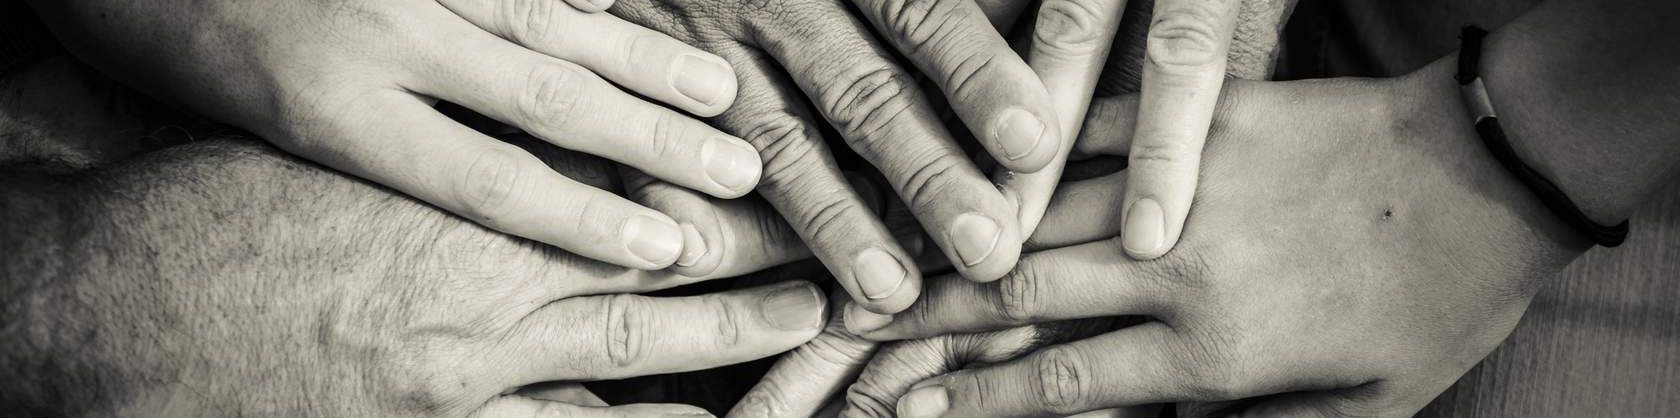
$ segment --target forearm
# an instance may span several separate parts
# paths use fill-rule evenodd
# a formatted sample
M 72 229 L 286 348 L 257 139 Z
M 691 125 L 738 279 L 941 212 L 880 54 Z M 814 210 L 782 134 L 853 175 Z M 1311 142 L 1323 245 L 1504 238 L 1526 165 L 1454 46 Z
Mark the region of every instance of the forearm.
M 1680 35 L 1670 27 L 1680 18 L 1680 3 L 1657 1 L 1554 0 L 1543 4 L 1493 33 L 1484 46 L 1482 74 L 1501 124 L 1522 159 L 1560 187 L 1593 221 L 1611 225 L 1627 218 L 1646 197 L 1680 174 L 1680 120 L 1672 113 L 1680 104 Z
M 45 416 L 220 415 L 230 407 L 209 401 L 239 382 L 205 382 L 205 369 L 237 367 L 227 359 L 263 355 L 263 347 L 246 347 L 230 332 L 291 332 L 266 323 L 235 323 L 217 313 L 230 306 L 283 303 L 262 298 L 272 290 L 257 286 L 224 293 L 218 283 L 236 279 L 278 287 L 304 273 L 311 249 L 338 251 L 376 246 L 344 236 L 345 244 L 313 241 L 328 230 L 396 244 L 402 243 L 374 228 L 371 219 L 351 219 L 357 214 L 382 214 L 382 220 L 419 220 L 380 208 L 419 208 L 401 198 L 288 157 L 267 146 L 243 141 L 208 141 L 140 157 L 112 167 L 78 175 L 53 177 L 0 172 L 6 217 L 0 220 L 0 310 L 0 373 L 13 377 L 0 385 L 0 410 L 33 411 Z M 209 363 L 203 353 L 210 344 L 236 352 Z M 362 258 L 368 265 L 383 265 L 376 253 Z M 222 334 L 216 342 L 184 337 Z M 333 270 L 355 275 L 354 266 Z M 203 289 L 193 293 L 166 289 Z M 247 396 L 266 396 L 258 389 Z M 363 228 L 353 235 L 352 224 Z

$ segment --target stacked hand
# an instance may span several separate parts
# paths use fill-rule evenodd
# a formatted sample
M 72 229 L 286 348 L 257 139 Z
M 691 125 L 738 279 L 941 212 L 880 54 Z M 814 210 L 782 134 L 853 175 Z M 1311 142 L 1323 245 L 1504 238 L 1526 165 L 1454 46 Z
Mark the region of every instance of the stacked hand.
M 1014 272 L 994 283 L 982 284 L 942 277 L 930 280 L 926 293 L 910 310 L 889 317 L 847 308 L 846 326 L 869 339 L 898 339 L 983 331 L 1046 321 L 1117 316 L 1144 316 L 1150 321 L 1070 343 L 1052 346 L 1014 360 L 922 380 L 905 393 L 878 394 L 882 382 L 865 380 L 853 386 L 854 400 L 892 401 L 900 417 L 968 417 L 1064 415 L 1098 408 L 1170 402 L 1214 402 L 1184 407 L 1195 415 L 1246 411 L 1288 415 L 1401 415 L 1415 412 L 1499 343 L 1515 325 L 1541 277 L 1560 268 L 1583 244 L 1486 153 L 1472 131 L 1450 80 L 1450 58 L 1404 78 L 1370 81 L 1345 80 L 1232 84 L 1214 122 L 1196 208 L 1179 249 L 1155 261 L 1135 261 L 1125 256 L 1122 222 L 1091 224 L 1083 219 L 1114 219 L 1129 171 L 1065 186 L 1039 232 L 1049 244 L 1064 247 L 1028 254 Z M 1131 136 L 1094 122 L 1079 151 L 1091 154 L 1124 154 Z M 1135 107 L 1133 96 L 1104 106 Z M 879 413 L 877 405 L 863 404 L 852 410 Z

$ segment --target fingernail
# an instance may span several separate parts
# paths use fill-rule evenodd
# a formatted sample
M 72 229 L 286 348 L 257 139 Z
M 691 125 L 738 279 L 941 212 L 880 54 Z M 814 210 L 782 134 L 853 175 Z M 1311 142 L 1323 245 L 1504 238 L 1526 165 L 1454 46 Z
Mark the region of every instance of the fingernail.
M 869 248 L 860 253 L 855 259 L 853 265 L 853 276 L 865 297 L 872 300 L 886 298 L 895 293 L 902 284 L 907 273 L 901 263 L 895 258 L 886 252 L 878 248 Z
M 843 320 L 848 331 L 853 334 L 860 335 L 882 328 L 893 320 L 893 316 L 880 314 L 869 311 L 856 302 L 848 302 L 843 313 Z
M 1124 247 L 1133 254 L 1152 254 L 1160 249 L 1163 244 L 1165 235 L 1164 216 L 1162 209 L 1158 203 L 1152 199 L 1144 198 L 1134 202 L 1130 208 L 1122 231 Z
M 690 54 L 686 54 L 677 58 L 672 65 L 669 82 L 676 91 L 693 100 L 709 106 L 715 105 L 722 102 L 724 93 L 733 75 L 730 69 L 721 63 Z
M 694 225 L 688 223 L 681 223 L 680 227 L 683 238 L 683 247 L 682 252 L 675 264 L 679 266 L 688 267 L 695 265 L 709 251 L 703 237 Z
M 899 418 L 934 418 L 942 415 L 949 409 L 949 403 L 945 388 L 938 385 L 931 385 L 914 389 L 903 397 L 896 406 Z
M 823 297 L 814 287 L 801 284 L 784 287 L 766 296 L 760 308 L 762 317 L 774 328 L 789 331 L 808 330 L 820 325 L 823 314 Z
M 721 139 L 711 139 L 702 144 L 701 157 L 708 176 L 714 183 L 732 191 L 741 192 L 748 191 L 757 185 L 762 169 L 757 150 L 748 146 Z
M 625 245 L 629 252 L 646 261 L 660 265 L 670 264 L 682 249 L 683 234 L 675 224 L 667 222 L 645 215 L 638 215 L 629 219 L 623 227 L 622 232 Z
M 1003 112 L 994 133 L 994 140 L 1004 152 L 1007 159 L 1014 160 L 1021 158 L 1031 153 L 1042 140 L 1045 132 L 1045 124 L 1032 114 L 1020 108 L 1012 108 Z
M 958 256 L 966 266 L 974 266 L 984 261 L 993 251 L 1000 235 L 1000 230 L 994 221 L 977 213 L 966 213 L 958 216 L 951 226 L 950 235 L 951 244 Z

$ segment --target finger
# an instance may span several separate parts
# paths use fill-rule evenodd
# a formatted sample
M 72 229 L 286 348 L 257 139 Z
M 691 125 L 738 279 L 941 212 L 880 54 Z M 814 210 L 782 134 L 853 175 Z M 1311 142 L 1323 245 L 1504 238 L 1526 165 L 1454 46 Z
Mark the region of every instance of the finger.
M 1178 368 L 1183 361 L 1174 349 L 1180 346 L 1171 329 L 1158 322 L 1150 322 L 1088 339 L 1047 348 L 1008 363 L 959 371 L 919 383 L 898 402 L 897 411 L 901 417 L 973 417 L 1062 416 L 1106 408 L 1176 401 L 1211 394 L 1224 395 Z
M 508 395 L 494 398 L 472 414 L 473 418 L 545 418 L 556 417 L 579 418 L 680 418 L 711 417 L 705 410 L 694 406 L 675 404 L 637 404 L 606 407 L 582 406 L 565 403 L 534 399 L 516 395 Z
M 861 11 L 890 43 L 943 90 L 952 108 L 999 163 L 1017 172 L 1036 172 L 1047 165 L 1061 144 L 1061 131 L 1044 84 L 1011 48 L 973 0 L 939 0 L 915 2 L 880 0 L 854 0 Z
M 878 169 L 889 181 L 962 276 L 981 281 L 995 280 L 1009 270 L 1018 258 L 1021 239 L 1013 206 L 981 173 L 957 145 L 911 77 L 891 61 L 891 53 L 862 36 L 870 31 L 839 8 L 799 15 L 805 20 L 766 22 L 763 50 L 778 60 L 858 154 Z
M 901 341 L 886 344 L 869 362 L 853 384 L 847 388 L 846 405 L 841 414 L 841 418 L 891 418 L 900 395 L 917 382 L 956 370 L 969 363 L 1003 361 L 1024 353 L 1036 347 L 1039 340 L 1034 327 L 1019 327 L 998 332 L 975 334 L 945 335 L 924 339 Z
M 293 153 L 393 188 L 488 227 L 555 246 L 582 256 L 632 268 L 658 269 L 673 263 L 681 248 L 681 236 L 676 224 L 664 215 L 602 190 L 590 187 L 556 173 L 539 160 L 515 146 L 479 134 L 441 116 L 414 96 L 396 92 L 360 95 L 338 108 L 347 114 L 380 115 L 384 116 L 348 120 L 323 128 L 320 138 L 353 138 L 357 141 L 309 140 L 281 144 Z
M 831 319 L 821 334 L 811 341 L 781 357 L 761 379 L 728 414 L 729 418 L 815 417 L 831 398 L 856 378 L 858 373 L 876 352 L 876 343 L 859 338 L 845 331 L 837 309 L 831 313 Z M 837 304 L 846 302 L 844 297 L 831 297 L 829 302 Z
M 1202 150 L 1225 77 L 1226 57 L 1240 0 L 1161 0 L 1156 3 L 1148 36 L 1137 125 L 1129 157 L 1129 179 L 1123 215 L 1126 227 L 1123 236 L 1126 252 L 1139 259 L 1154 259 L 1168 252 L 1177 242 L 1194 195 Z
M 1047 0 L 1040 6 L 1027 61 L 1038 79 L 1043 81 L 1056 114 L 1061 138 L 1074 138 L 1078 137 L 1100 74 L 1121 21 L 1126 2 L 1113 0 Z M 1040 171 L 1029 173 L 1002 171 L 994 178 L 1005 191 L 1017 197 L 1019 218 L 1023 229 L 1029 237 L 1040 222 L 1061 177 L 1074 141 L 1064 141 L 1053 152 L 1051 161 Z
M 581 406 L 588 406 L 603 407 L 609 405 L 580 383 L 570 382 L 544 382 L 522 387 L 515 391 L 514 394 L 538 400 L 558 402 Z
M 523 319 L 489 358 L 503 360 L 507 387 L 552 380 L 601 380 L 698 370 L 752 360 L 789 350 L 814 338 L 823 326 L 827 305 L 821 292 L 810 282 L 794 281 L 781 284 L 691 297 L 657 298 L 623 294 L 566 299 L 544 306 Z
M 741 134 L 761 150 L 765 166 L 760 193 L 786 220 L 856 302 L 878 312 L 894 312 L 902 310 L 915 300 L 921 285 L 920 271 L 867 203 L 848 184 L 808 115 L 804 98 L 770 61 L 745 49 L 730 49 L 719 52 L 742 70 L 743 93 L 737 105 L 717 119 L 728 129 Z
M 1035 234 L 1023 245 L 1031 251 L 1072 246 L 1116 237 L 1121 233 L 1120 209 L 1125 190 L 1126 172 L 1121 171 L 1103 177 L 1066 183 L 1056 189 L 1043 222 Z
M 810 251 L 788 224 L 764 201 L 754 198 L 723 200 L 709 197 L 650 177 L 633 169 L 621 168 L 631 199 L 670 216 L 678 223 L 684 238 L 683 251 L 670 270 L 683 275 L 695 277 L 732 277 L 810 257 Z
M 432 56 L 427 61 L 439 75 L 419 82 L 418 90 L 462 105 L 521 128 L 555 145 L 607 158 L 637 168 L 653 176 L 718 197 L 731 198 L 743 195 L 756 187 L 762 167 L 757 152 L 750 144 L 687 116 L 627 94 L 578 65 L 537 54 L 482 33 L 438 40 L 453 54 Z
M 1101 155 L 1121 156 L 1130 153 L 1133 135 L 1135 131 L 1139 97 L 1134 94 L 1094 99 L 1084 123 L 1086 127 L 1081 131 L 1072 154 L 1088 156 Z
M 446 7 L 484 30 L 537 52 L 582 66 L 601 76 L 642 95 L 700 116 L 713 116 L 728 108 L 735 98 L 737 86 L 733 70 L 724 59 L 688 45 L 654 30 L 630 23 L 610 14 L 594 13 L 611 6 L 613 0 L 567 0 L 574 7 L 567 7 L 554 0 L 442 0 Z
M 973 283 L 942 276 L 928 281 L 923 296 L 908 311 L 866 319 L 867 312 L 848 310 L 848 321 L 853 331 L 873 341 L 918 338 L 941 334 L 978 332 L 1045 321 L 1123 315 L 1160 315 L 1170 296 L 1157 277 L 1163 274 L 1125 260 L 1112 239 L 1036 253 L 1025 257 L 1017 268 L 1001 280 L 991 283 Z

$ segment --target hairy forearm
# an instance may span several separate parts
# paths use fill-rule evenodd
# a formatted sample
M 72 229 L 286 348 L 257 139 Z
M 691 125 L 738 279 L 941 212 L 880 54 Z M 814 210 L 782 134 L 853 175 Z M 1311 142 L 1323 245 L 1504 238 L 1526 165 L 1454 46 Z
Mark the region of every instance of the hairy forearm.
M 229 332 L 296 332 L 261 323 L 233 323 L 216 313 L 228 306 L 283 303 L 262 298 L 270 289 L 302 275 L 312 251 L 345 251 L 349 248 L 376 248 L 365 242 L 311 242 L 331 226 L 370 225 L 370 219 L 346 219 L 364 214 L 381 214 L 381 207 L 418 207 L 399 197 L 296 160 L 258 142 L 208 141 L 152 154 L 104 169 L 64 177 L 0 172 L 5 219 L 0 219 L 0 307 L 6 315 L 0 316 L 0 371 L 13 378 L 0 385 L 0 410 L 24 410 L 50 416 L 217 415 L 231 407 L 206 400 L 231 398 L 206 395 L 231 390 L 236 382 L 205 382 L 200 375 L 208 368 L 236 367 L 223 356 L 214 362 L 203 356 L 208 344 L 239 353 L 230 357 L 263 355 L 264 347 L 244 347 Z M 241 279 L 256 286 L 217 286 Z M 382 265 L 377 254 L 367 254 L 368 265 Z M 340 267 L 331 271 L 356 274 L 356 267 Z M 363 234 L 390 240 L 370 227 Z M 218 334 L 229 337 L 215 342 L 201 339 Z
M 1552 0 L 1496 31 L 1485 43 L 1482 73 L 1500 121 L 1521 158 L 1561 187 L 1589 217 L 1602 224 L 1613 224 L 1627 218 L 1646 197 L 1680 175 L 1680 123 L 1673 112 L 1680 104 L 1680 33 L 1671 26 L 1680 18 L 1680 3 L 1665 1 Z

